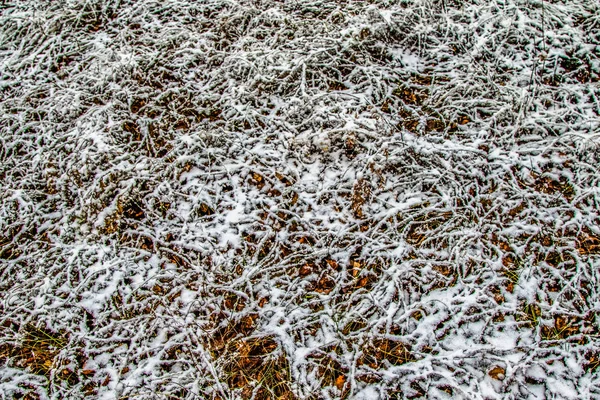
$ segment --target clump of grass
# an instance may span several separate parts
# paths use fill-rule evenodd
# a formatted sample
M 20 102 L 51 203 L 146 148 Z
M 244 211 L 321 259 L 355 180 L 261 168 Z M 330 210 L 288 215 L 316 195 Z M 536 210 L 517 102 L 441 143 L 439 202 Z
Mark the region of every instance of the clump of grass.
M 290 369 L 286 358 L 276 340 L 271 336 L 253 338 L 246 338 L 233 341 L 227 345 L 224 352 L 221 356 L 225 360 L 222 369 L 229 387 L 233 390 L 239 390 L 239 395 L 245 400 L 250 398 L 291 400 L 296 398 L 291 389 Z
M 530 327 L 534 327 L 539 325 L 542 314 L 541 308 L 538 304 L 534 303 L 528 303 L 523 305 L 519 313 L 517 314 L 516 319 L 518 322 L 522 322 L 526 325 Z
M 346 396 L 348 388 L 346 384 L 347 380 L 348 368 L 344 367 L 340 361 L 339 358 L 342 352 L 342 347 L 336 344 L 323 349 L 310 355 L 309 358 L 311 362 L 315 364 L 318 378 L 322 389 L 329 387 L 336 387 L 341 393 L 341 399 Z
M 503 266 L 501 273 L 508 281 L 506 285 L 508 291 L 511 292 L 514 290 L 514 286 L 517 285 L 524 267 L 524 263 L 522 259 L 518 256 L 513 253 L 509 253 L 504 256 L 502 260 Z
M 581 322 L 579 318 L 575 317 L 571 317 L 567 315 L 559 315 L 554 318 L 554 325 L 552 326 L 544 325 L 541 330 L 541 335 L 544 340 L 561 340 L 580 333 L 580 326 Z
M 415 361 L 415 358 L 411 351 L 410 346 L 404 343 L 384 338 L 377 338 L 366 345 L 363 349 L 363 354 L 359 361 L 359 364 L 366 364 L 375 369 L 385 366 L 386 363 L 390 365 L 399 365 L 414 361 Z
M 51 371 L 57 367 L 57 358 L 61 350 L 66 347 L 68 341 L 68 337 L 61 333 L 55 333 L 45 328 L 28 325 L 24 330 L 22 339 L 16 342 L 15 346 L 4 345 L 0 346 L 0 360 L 5 359 L 11 360 L 15 367 L 27 369 L 33 373 L 50 377 Z

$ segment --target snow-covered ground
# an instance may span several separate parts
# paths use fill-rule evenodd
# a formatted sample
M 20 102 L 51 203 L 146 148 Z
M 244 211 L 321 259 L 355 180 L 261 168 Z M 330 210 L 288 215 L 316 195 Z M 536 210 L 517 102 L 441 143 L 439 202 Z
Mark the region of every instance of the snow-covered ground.
M 0 6 L 0 397 L 36 399 L 405 399 L 600 399 L 600 271 L 600 3 L 596 0 L 466 0 L 276 1 L 91 0 L 7 1 Z

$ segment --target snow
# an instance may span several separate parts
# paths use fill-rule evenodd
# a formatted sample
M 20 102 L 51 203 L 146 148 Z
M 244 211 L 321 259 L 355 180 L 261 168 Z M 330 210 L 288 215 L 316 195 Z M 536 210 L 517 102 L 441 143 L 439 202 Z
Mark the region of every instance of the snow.
M 412 395 L 430 398 L 598 398 L 598 277 L 600 234 L 598 210 L 600 139 L 598 3 L 584 0 L 566 2 L 386 0 L 360 1 L 140 1 L 38 2 L 23 0 L 1 4 L 0 27 L 0 292 L 0 396 L 11 399 L 29 392 L 37 398 L 250 398 L 249 392 L 232 378 L 254 342 L 263 344 L 253 365 L 274 365 L 290 383 L 284 397 L 380 399 Z M 47 370 L 29 357 L 35 330 L 66 339 Z M 268 379 L 244 370 L 257 399 L 281 397 Z M 503 380 L 488 375 L 499 364 L 506 369 Z M 393 354 L 400 342 L 406 346 L 407 360 Z M 74 378 L 61 378 L 65 368 Z

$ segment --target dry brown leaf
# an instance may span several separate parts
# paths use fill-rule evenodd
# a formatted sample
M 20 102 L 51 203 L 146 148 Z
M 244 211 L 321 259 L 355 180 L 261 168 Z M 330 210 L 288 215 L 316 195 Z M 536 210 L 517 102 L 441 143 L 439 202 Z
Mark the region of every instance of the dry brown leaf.
M 495 366 L 495 367 L 491 369 L 488 373 L 488 374 L 492 379 L 499 380 L 504 380 L 505 378 L 505 374 L 506 372 L 504 368 L 499 366 Z

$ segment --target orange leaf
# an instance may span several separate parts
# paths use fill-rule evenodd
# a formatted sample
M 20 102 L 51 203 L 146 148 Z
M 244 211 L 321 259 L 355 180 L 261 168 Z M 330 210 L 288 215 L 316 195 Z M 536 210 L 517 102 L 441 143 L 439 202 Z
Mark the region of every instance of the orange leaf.
M 491 378 L 498 380 L 504 380 L 505 376 L 505 369 L 499 366 L 496 366 L 489 371 L 488 374 Z

